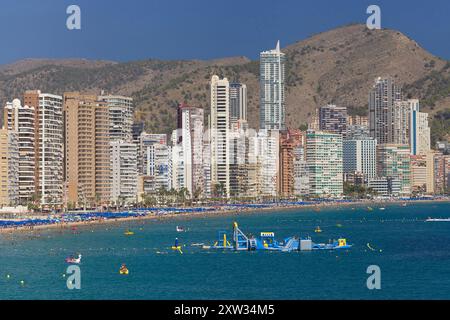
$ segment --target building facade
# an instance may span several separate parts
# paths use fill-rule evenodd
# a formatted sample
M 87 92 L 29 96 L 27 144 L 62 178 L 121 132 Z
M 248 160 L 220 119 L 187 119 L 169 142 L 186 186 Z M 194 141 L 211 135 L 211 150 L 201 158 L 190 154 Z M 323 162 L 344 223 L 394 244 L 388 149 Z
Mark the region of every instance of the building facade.
M 306 158 L 308 167 L 309 177 L 310 196 L 315 197 L 329 197 L 334 198 L 341 197 L 343 193 L 343 162 L 342 139 L 342 135 L 326 132 L 308 130 L 306 137 Z
M 111 200 L 117 204 L 130 204 L 137 201 L 138 181 L 137 158 L 137 147 L 134 143 L 121 140 L 117 140 L 110 143 L 111 151 L 111 177 L 112 181 L 111 196 Z
M 377 146 L 376 140 L 372 139 L 363 139 L 359 140 L 343 140 L 343 170 L 345 174 L 351 174 L 360 173 L 363 175 L 364 183 L 367 183 L 371 179 L 375 178 L 377 174 L 376 168 L 377 168 L 376 146 Z
M 401 184 L 401 189 L 400 196 L 410 196 L 411 192 L 411 167 L 410 150 L 408 145 L 390 144 L 377 145 L 377 173 L 379 177 L 385 177 L 399 180 Z

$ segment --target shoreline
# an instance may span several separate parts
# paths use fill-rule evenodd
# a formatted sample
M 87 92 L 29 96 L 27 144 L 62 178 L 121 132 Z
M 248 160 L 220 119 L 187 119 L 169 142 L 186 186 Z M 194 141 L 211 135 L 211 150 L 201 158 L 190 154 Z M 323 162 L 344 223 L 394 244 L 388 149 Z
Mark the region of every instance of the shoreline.
M 310 204 L 262 207 L 264 208 L 247 208 L 239 209 L 233 208 L 228 210 L 226 209 L 202 212 L 188 212 L 157 214 L 150 214 L 134 217 L 130 217 L 110 219 L 97 219 L 85 221 L 76 221 L 30 226 L 24 226 L 0 228 L 0 234 L 8 234 L 32 232 L 39 230 L 52 230 L 57 229 L 64 230 L 87 226 L 110 225 L 120 223 L 153 220 L 168 220 L 176 218 L 200 218 L 218 216 L 231 216 L 241 214 L 261 214 L 279 211 L 290 211 L 316 208 L 319 214 L 322 208 L 327 209 L 335 207 L 336 208 L 354 206 L 369 206 L 396 205 L 406 203 L 409 205 L 416 203 L 436 203 L 450 202 L 450 199 L 423 199 L 417 200 L 371 201 L 338 202 L 329 202 Z

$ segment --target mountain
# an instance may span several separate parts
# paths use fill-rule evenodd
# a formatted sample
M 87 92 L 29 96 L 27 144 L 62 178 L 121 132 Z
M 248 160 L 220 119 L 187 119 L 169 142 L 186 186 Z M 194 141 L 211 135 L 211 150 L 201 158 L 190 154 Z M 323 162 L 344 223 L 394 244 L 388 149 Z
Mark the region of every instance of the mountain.
M 288 126 L 297 128 L 305 124 L 314 113 L 314 109 L 328 102 L 347 106 L 351 113 L 367 114 L 368 93 L 377 76 L 391 76 L 404 87 L 406 96 L 422 98 L 422 108 L 428 111 L 439 120 L 439 126 L 433 125 L 435 139 L 443 137 L 450 132 L 450 124 L 446 127 L 447 108 L 450 104 L 450 66 L 448 62 L 429 53 L 413 40 L 398 31 L 387 29 L 369 31 L 364 25 L 354 24 L 317 34 L 283 48 L 287 58 L 286 79 L 286 101 Z M 207 61 L 195 60 L 166 61 L 153 59 L 120 63 L 110 61 L 66 60 L 27 60 L 0 67 L 0 102 L 4 102 L 21 96 L 24 90 L 39 88 L 43 91 L 61 94 L 65 91 L 77 90 L 84 91 L 103 91 L 132 96 L 136 104 L 136 119 L 145 121 L 147 130 L 155 132 L 170 132 L 176 125 L 176 106 L 181 102 L 205 108 L 208 113 L 209 99 L 209 82 L 212 75 L 217 74 L 232 81 L 240 81 L 247 84 L 249 120 L 252 127 L 258 127 L 259 91 L 258 87 L 259 63 L 242 56 Z

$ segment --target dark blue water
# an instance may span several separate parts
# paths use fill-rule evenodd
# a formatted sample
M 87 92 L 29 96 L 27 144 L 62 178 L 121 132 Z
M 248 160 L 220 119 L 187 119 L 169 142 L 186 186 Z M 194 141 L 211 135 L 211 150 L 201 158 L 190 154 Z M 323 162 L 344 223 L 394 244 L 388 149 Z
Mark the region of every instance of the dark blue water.
M 40 232 L 40 237 L 32 238 L 25 234 L 12 236 L 0 235 L 0 299 L 425 299 L 450 299 L 450 222 L 423 222 L 428 217 L 450 217 L 450 204 L 412 204 L 406 207 L 398 205 L 386 206 L 386 210 L 367 211 L 366 207 L 330 208 L 317 212 L 305 209 L 294 211 L 214 217 L 179 218 L 162 221 L 149 220 L 130 223 L 81 227 L 78 234 L 54 230 Z M 212 244 L 219 230 L 230 229 L 234 220 L 238 221 L 241 228 L 246 232 L 257 234 L 262 231 L 273 231 L 279 239 L 294 235 L 311 235 L 314 242 L 323 242 L 343 236 L 355 245 L 351 250 L 339 252 L 327 251 L 282 253 L 278 252 L 228 252 L 206 251 L 190 245 L 196 243 Z M 81 290 L 68 290 L 63 276 L 67 267 L 64 258 L 79 252 L 83 255 L 81 267 Z M 368 290 L 366 286 L 367 275 L 366 270 L 369 265 L 378 265 L 381 269 L 381 290 Z M 169 249 L 176 236 L 186 246 L 182 255 Z M 118 274 L 121 263 L 126 263 L 131 272 L 127 277 Z M 182 225 L 189 229 L 187 233 L 176 233 L 175 225 Z M 134 236 L 124 236 L 123 231 L 129 227 L 136 232 Z M 324 233 L 316 234 L 313 229 L 319 225 Z M 367 243 L 376 250 L 369 250 Z

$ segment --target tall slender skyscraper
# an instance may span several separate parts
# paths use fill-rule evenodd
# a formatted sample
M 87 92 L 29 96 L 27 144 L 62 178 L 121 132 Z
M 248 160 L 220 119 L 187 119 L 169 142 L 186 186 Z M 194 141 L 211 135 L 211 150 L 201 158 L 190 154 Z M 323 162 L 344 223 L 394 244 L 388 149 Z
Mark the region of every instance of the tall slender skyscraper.
M 275 49 L 266 51 L 260 53 L 260 129 L 279 130 L 285 130 L 285 83 L 285 55 L 280 50 L 279 40 Z
M 230 178 L 229 165 L 230 157 L 228 140 L 230 127 L 229 82 L 227 78 L 221 79 L 215 74 L 211 80 L 211 111 L 209 125 L 211 161 L 211 184 L 212 192 L 221 195 L 230 195 Z
M 401 88 L 397 86 L 391 78 L 383 78 L 379 77 L 376 81 L 369 95 L 369 120 L 370 134 L 372 138 L 377 139 L 377 143 L 381 144 L 390 143 L 395 143 L 395 102 L 402 101 L 402 93 Z

